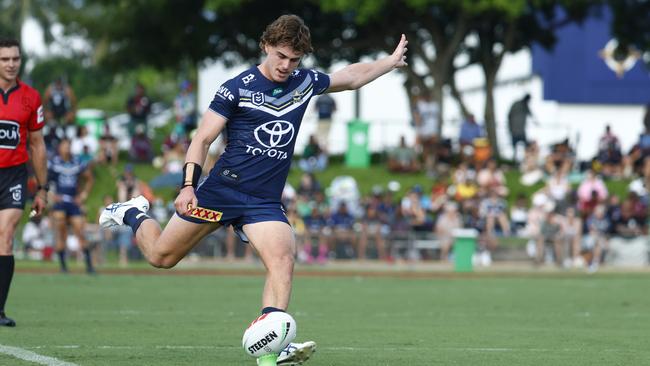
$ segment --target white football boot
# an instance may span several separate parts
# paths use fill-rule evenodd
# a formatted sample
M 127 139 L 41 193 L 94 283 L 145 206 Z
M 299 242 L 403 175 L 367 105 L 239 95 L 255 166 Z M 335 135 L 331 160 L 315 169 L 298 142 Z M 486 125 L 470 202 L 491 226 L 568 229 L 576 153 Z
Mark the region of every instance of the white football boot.
M 309 359 L 313 354 L 316 350 L 316 343 L 312 341 L 308 341 L 303 343 L 291 343 L 283 350 L 279 354 L 277 361 L 277 366 L 284 365 L 290 366 L 295 365 L 301 365 Z
M 118 225 L 124 225 L 124 218 L 125 212 L 131 208 L 135 208 L 146 214 L 149 209 L 150 205 L 148 201 L 144 196 L 141 195 L 128 201 L 121 203 L 112 203 L 105 208 L 100 216 L 99 221 L 100 226 L 107 228 Z

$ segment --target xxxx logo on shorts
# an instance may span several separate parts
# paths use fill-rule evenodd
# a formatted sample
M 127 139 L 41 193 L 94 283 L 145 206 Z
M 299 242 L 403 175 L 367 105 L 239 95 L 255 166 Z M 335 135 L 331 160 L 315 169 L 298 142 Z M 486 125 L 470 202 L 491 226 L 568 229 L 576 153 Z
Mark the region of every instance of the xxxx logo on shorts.
M 219 222 L 223 214 L 222 212 L 212 210 L 199 207 L 195 207 L 197 208 L 192 209 L 188 215 L 188 216 L 196 218 L 202 220 L 210 222 Z

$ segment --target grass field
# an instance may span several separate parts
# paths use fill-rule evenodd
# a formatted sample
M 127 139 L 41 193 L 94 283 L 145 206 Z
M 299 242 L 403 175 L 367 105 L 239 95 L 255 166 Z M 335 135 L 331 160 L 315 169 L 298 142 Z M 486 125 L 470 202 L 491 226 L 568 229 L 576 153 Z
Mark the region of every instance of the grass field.
M 322 276 L 300 276 L 296 277 L 291 310 L 298 323 L 298 340 L 312 339 L 318 342 L 318 351 L 308 365 L 597 365 L 650 365 L 650 274 L 603 274 L 563 273 L 483 274 L 467 276 L 439 273 L 427 278 L 399 278 L 368 276 L 332 276 L 323 271 Z M 193 275 L 175 269 L 168 275 L 103 274 L 99 276 L 17 273 L 8 305 L 9 314 L 17 320 L 19 327 L 0 329 L 0 365 L 35 365 L 4 353 L 6 347 L 15 347 L 59 360 L 59 365 L 255 365 L 254 360 L 246 355 L 240 346 L 242 331 L 257 314 L 263 277 L 256 275 Z

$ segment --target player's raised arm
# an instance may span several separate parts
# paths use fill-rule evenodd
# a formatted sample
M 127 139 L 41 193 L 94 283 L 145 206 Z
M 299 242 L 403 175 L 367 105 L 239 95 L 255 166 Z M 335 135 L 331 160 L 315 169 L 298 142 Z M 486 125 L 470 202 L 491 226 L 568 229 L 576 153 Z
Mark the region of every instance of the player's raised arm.
M 393 53 L 381 59 L 367 63 L 357 63 L 349 65 L 340 70 L 333 73 L 330 77 L 330 86 L 326 92 L 335 92 L 347 90 L 353 90 L 358 89 L 379 77 L 389 72 L 394 69 L 404 67 L 408 64 L 405 61 L 408 41 L 406 40 L 406 36 L 402 34 L 400 41 Z
M 201 175 L 201 170 L 208 152 L 209 147 L 215 140 L 221 132 L 227 122 L 226 118 L 209 109 L 203 115 L 202 119 L 195 135 L 192 139 L 186 155 L 184 171 L 184 177 L 183 186 L 175 202 L 175 207 L 178 212 L 185 215 L 190 209 L 197 206 L 197 200 L 194 191 Z

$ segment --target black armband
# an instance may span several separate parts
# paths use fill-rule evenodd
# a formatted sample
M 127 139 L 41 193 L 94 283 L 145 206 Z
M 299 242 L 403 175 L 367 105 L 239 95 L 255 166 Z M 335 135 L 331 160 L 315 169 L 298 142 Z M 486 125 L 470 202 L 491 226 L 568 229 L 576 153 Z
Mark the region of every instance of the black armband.
M 199 164 L 191 162 L 187 162 L 184 166 L 183 171 L 183 175 L 182 188 L 189 186 L 196 188 L 202 173 L 202 168 Z
M 43 185 L 38 185 L 37 187 L 37 191 L 43 190 L 47 193 L 48 191 L 49 193 L 50 187 L 49 183 L 47 183 Z

